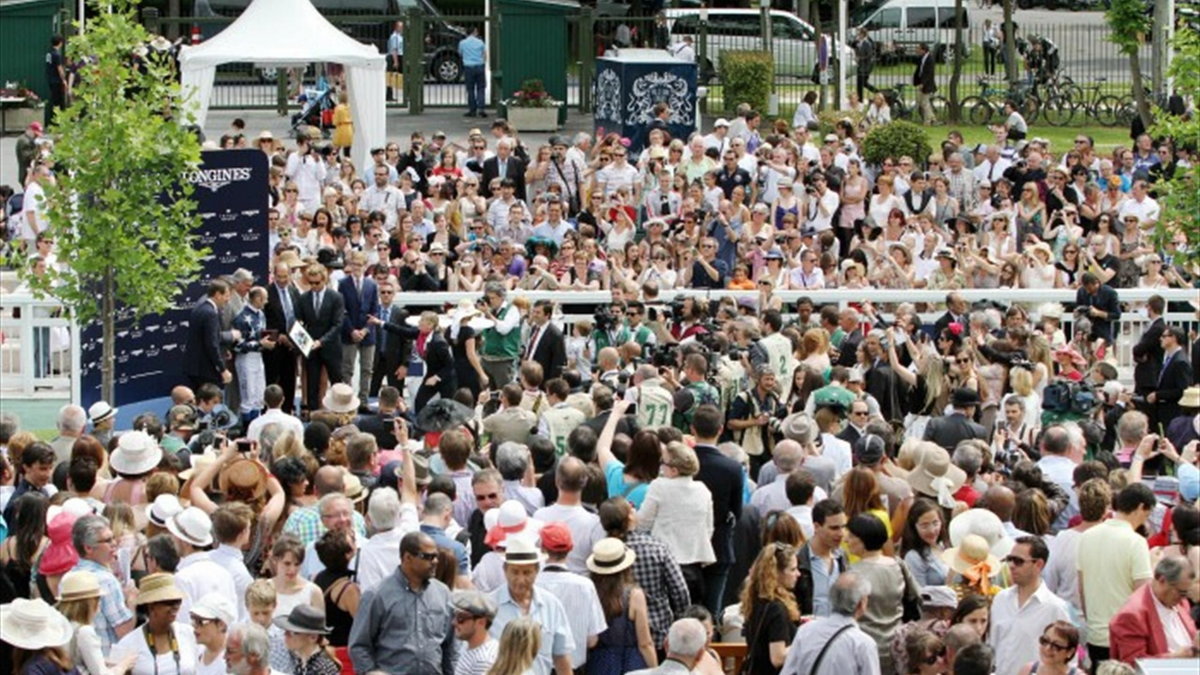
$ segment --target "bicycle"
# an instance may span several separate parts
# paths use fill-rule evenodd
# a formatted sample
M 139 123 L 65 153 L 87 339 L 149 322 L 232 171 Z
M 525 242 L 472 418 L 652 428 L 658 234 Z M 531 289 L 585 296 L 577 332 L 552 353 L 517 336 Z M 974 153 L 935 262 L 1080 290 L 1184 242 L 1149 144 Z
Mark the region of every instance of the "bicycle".
M 1108 77 L 1096 77 L 1092 84 L 1082 85 L 1072 83 L 1068 89 L 1067 96 L 1074 104 L 1077 110 L 1081 110 L 1084 114 L 1104 126 L 1128 125 L 1136 113 L 1133 98 L 1101 93 Z
M 922 120 L 921 112 L 915 101 L 911 106 L 905 103 L 904 96 L 904 91 L 909 88 L 914 88 L 911 84 L 899 83 L 893 87 L 879 89 L 890 107 L 892 119 L 917 120 Z M 949 104 L 946 98 L 938 94 L 932 94 L 930 98 L 930 105 L 935 121 L 945 120 L 948 113 Z
M 1018 109 L 1028 124 L 1033 124 L 1037 119 L 1041 106 L 1041 102 L 1028 86 L 1019 84 L 1013 88 L 994 86 L 989 77 L 983 77 L 978 80 L 981 89 L 980 94 L 966 97 L 960 102 L 960 109 L 966 112 L 967 118 L 973 125 L 986 126 L 990 124 L 994 115 L 1002 111 L 1004 102 L 1010 99 L 1017 103 Z

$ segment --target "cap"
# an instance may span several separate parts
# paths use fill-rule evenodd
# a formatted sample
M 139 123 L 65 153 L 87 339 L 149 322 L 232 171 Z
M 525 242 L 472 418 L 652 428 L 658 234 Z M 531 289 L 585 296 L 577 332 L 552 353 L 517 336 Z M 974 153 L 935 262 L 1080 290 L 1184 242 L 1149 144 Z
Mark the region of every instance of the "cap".
M 718 118 L 714 124 L 714 128 L 726 127 L 727 129 L 730 125 L 728 120 L 724 118 Z
M 958 599 L 954 590 L 947 586 L 924 586 L 921 591 L 921 604 L 926 607 L 937 607 L 955 609 L 958 604 Z
M 237 617 L 237 610 L 231 599 L 218 592 L 211 592 L 202 596 L 190 609 L 190 614 L 205 619 L 214 619 L 222 621 L 227 627 L 232 626 Z
M 498 611 L 496 603 L 486 594 L 477 590 L 472 589 L 468 590 L 457 590 L 453 592 L 451 603 L 455 610 L 467 613 L 477 617 L 495 618 Z
M 838 139 L 837 135 L 831 133 L 824 136 L 824 142 L 829 143 L 837 143 Z
M 550 522 L 543 526 L 540 532 L 542 547 L 547 553 L 557 553 L 564 554 L 570 552 L 573 547 L 573 540 L 572 535 L 568 527 L 563 522 Z

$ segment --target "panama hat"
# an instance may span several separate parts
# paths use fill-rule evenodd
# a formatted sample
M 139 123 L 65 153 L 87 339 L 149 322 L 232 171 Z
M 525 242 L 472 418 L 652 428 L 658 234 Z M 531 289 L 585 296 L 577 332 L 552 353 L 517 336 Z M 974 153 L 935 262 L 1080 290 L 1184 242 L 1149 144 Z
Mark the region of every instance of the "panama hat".
M 60 602 L 82 600 L 101 597 L 101 589 L 98 577 L 91 572 L 80 570 L 67 573 L 60 579 L 57 600 Z
M 781 425 L 780 430 L 783 436 L 788 439 L 804 444 L 812 443 L 816 437 L 816 428 L 812 419 L 807 415 L 801 412 L 790 415 L 784 419 Z
M 336 383 L 329 387 L 322 401 L 322 407 L 331 412 L 338 413 L 351 413 L 356 412 L 359 406 L 359 400 L 355 394 L 353 389 L 349 384 L 341 383 Z
M 173 573 L 153 573 L 142 578 L 139 584 L 136 603 L 138 606 L 164 602 L 173 602 L 185 600 L 185 594 L 176 586 Z
M 67 644 L 72 638 L 74 631 L 70 621 L 54 608 L 41 599 L 32 600 L 20 598 L 11 603 L 0 606 L 0 639 L 17 648 L 34 651 L 50 647 L 57 647 Z
M 1200 408 L 1200 385 L 1186 388 L 1178 404 L 1180 408 Z
M 988 572 L 984 576 L 990 576 L 999 570 L 999 558 L 990 552 L 987 540 L 978 535 L 973 534 L 965 536 L 960 546 L 950 548 L 942 553 L 942 559 L 951 569 L 961 574 L 965 573 L 981 564 L 987 564 Z
M 545 559 L 545 555 L 535 544 L 532 537 L 524 535 L 506 537 L 505 545 L 504 561 L 506 565 L 538 565 Z
M 908 474 L 907 479 L 914 492 L 933 497 L 945 508 L 954 508 L 954 493 L 960 489 L 966 480 L 966 472 L 952 464 L 949 453 L 942 447 L 929 443 L 921 452 L 914 469 Z
M 147 512 L 148 521 L 161 528 L 165 528 L 168 520 L 182 511 L 183 507 L 176 495 L 167 493 L 158 495 L 150 506 Z
M 353 503 L 358 503 L 364 500 L 367 496 L 367 492 L 358 476 L 348 472 L 343 475 L 343 495 Z
M 960 546 L 963 540 L 970 535 L 977 535 L 983 537 L 988 543 L 993 554 L 1000 557 L 1005 557 L 1010 553 L 1015 543 L 1013 539 L 1007 535 L 1002 522 L 994 512 L 981 508 L 972 508 L 953 517 L 949 523 L 948 530 L 951 546 Z
M 98 401 L 88 408 L 88 414 L 90 421 L 94 425 L 114 417 L 118 413 L 118 408 L 113 407 L 105 401 Z
M 587 560 L 587 567 L 594 574 L 605 575 L 618 574 L 632 566 L 636 557 L 634 551 L 626 546 L 624 542 L 617 538 L 610 537 L 599 540 L 593 547 L 593 551 Z
M 296 633 L 315 635 L 327 635 L 331 630 L 325 623 L 325 616 L 322 611 L 308 604 L 301 604 L 292 608 L 288 615 L 277 617 L 272 621 L 274 625 L 284 630 Z
M 251 459 L 240 458 L 232 462 L 221 471 L 218 480 L 219 488 L 223 494 L 228 495 L 233 489 L 244 495 L 249 495 L 249 499 L 256 499 L 265 494 L 267 487 L 268 473 L 261 463 Z
M 1038 307 L 1039 316 L 1044 319 L 1050 319 L 1061 320 L 1063 315 L 1064 309 L 1061 303 L 1044 303 Z
M 213 540 L 212 533 L 212 522 L 210 517 L 200 508 L 192 506 L 185 509 L 168 520 L 166 526 L 168 531 L 178 538 L 194 546 L 201 547 L 210 546 Z
M 117 448 L 112 454 L 109 461 L 111 468 L 119 474 L 137 475 L 148 473 L 157 467 L 162 458 L 162 450 L 152 437 L 141 431 L 130 431 L 120 435 Z

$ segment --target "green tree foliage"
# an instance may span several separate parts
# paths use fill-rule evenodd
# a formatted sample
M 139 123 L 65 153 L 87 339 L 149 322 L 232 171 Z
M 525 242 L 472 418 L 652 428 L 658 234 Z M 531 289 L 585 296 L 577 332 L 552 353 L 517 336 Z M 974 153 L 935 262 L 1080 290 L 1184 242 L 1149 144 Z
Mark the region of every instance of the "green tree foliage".
M 726 109 L 732 110 L 740 103 L 749 103 L 754 110 L 766 110 L 774 78 L 774 62 L 769 52 L 755 51 L 729 50 L 721 52 L 719 65 L 723 87 L 723 101 Z
M 1137 103 L 1138 113 L 1144 125 L 1149 127 L 1151 122 L 1149 103 L 1145 91 L 1140 63 L 1139 48 L 1151 30 L 1151 17 L 1146 13 L 1144 0 L 1111 0 L 1109 8 L 1104 14 L 1111 31 L 1108 39 L 1118 46 L 1119 50 L 1129 58 L 1134 94 Z
M 1200 263 L 1200 168 L 1194 163 L 1189 167 L 1176 167 L 1170 179 L 1160 179 L 1154 186 L 1161 213 L 1155 232 L 1157 248 L 1161 249 L 1164 242 L 1181 230 L 1185 233 L 1189 246 L 1186 256 L 1193 268 Z M 1173 45 L 1175 52 L 1168 73 L 1173 80 L 1176 92 L 1195 94 L 1200 91 L 1200 33 L 1184 27 L 1177 32 Z M 1195 149 L 1200 142 L 1200 120 L 1194 115 L 1189 118 L 1172 115 L 1161 109 L 1156 112 L 1156 122 L 1151 129 L 1152 137 L 1173 139 L 1175 145 L 1186 145 Z
M 882 164 L 883 160 L 889 157 L 896 159 L 902 156 L 907 156 L 915 159 L 928 157 L 932 151 L 928 135 L 923 127 L 907 121 L 900 120 L 872 128 L 863 141 L 863 157 L 868 163 L 877 165 Z
M 70 40 L 67 57 L 74 62 L 85 61 L 71 106 L 58 112 L 49 131 L 56 139 L 53 157 L 56 164 L 57 186 L 47 186 L 48 229 L 56 241 L 59 259 L 68 263 L 64 269 L 31 281 L 36 289 L 62 300 L 80 323 L 101 320 L 105 329 L 101 389 L 106 400 L 113 400 L 113 342 L 117 313 L 139 317 L 168 310 L 185 284 L 197 274 L 207 250 L 199 246 L 193 233 L 200 224 L 187 175 L 200 165 L 200 148 L 196 136 L 179 123 L 182 101 L 168 55 L 148 46 L 152 36 L 136 21 L 137 0 L 93 0 L 94 11 L 86 32 Z

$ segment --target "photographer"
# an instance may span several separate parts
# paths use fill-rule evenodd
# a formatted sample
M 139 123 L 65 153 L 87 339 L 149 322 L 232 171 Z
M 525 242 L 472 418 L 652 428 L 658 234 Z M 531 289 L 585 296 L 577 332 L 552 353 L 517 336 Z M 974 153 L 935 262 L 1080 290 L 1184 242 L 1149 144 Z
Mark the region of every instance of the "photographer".
M 840 204 L 840 198 L 838 193 L 828 187 L 826 175 L 820 171 L 815 171 L 809 175 L 809 184 L 806 188 L 807 199 L 806 204 L 808 226 L 819 233 L 832 229 L 832 219 Z
M 688 296 L 681 300 L 677 299 L 672 305 L 672 323 L 670 331 L 673 338 L 678 342 L 683 342 L 691 338 L 708 333 L 708 331 L 703 325 L 708 313 L 708 306 L 706 301 L 700 298 Z
M 997 465 L 1011 467 L 1019 460 L 1030 459 L 1029 450 L 1034 447 L 1034 442 L 1039 432 L 1037 421 L 1026 421 L 1026 403 L 1020 396 L 1010 395 L 1003 402 L 1004 419 L 997 421 L 992 438 L 992 449 Z
M 625 398 L 636 405 L 636 417 L 639 428 L 652 430 L 664 426 L 670 426 L 674 413 L 674 397 L 670 390 L 666 387 L 658 369 L 652 364 L 641 364 L 636 370 L 633 378 L 634 386 L 627 390 Z
M 550 168 L 547 179 L 549 183 L 559 185 L 569 207 L 569 213 L 577 213 L 581 207 L 581 185 L 586 166 L 568 153 L 568 142 L 564 136 L 553 136 L 550 141 L 552 151 Z
M 609 347 L 619 348 L 631 340 L 631 334 L 624 321 L 625 311 L 625 304 L 621 302 L 615 302 L 608 306 L 600 306 L 593 315 L 595 327 L 592 336 L 592 353 L 598 353 L 602 349 Z
M 705 404 L 720 406 L 720 394 L 716 388 L 706 380 L 709 367 L 709 357 L 702 352 L 703 347 L 695 344 L 694 350 L 683 357 L 682 381 L 677 381 L 671 369 L 663 369 L 661 373 L 667 385 L 678 390 L 686 390 L 691 394 L 692 404 L 685 410 L 676 409 L 673 418 L 673 425 L 680 430 L 690 429 L 693 416 L 698 407 Z
M 731 432 L 732 440 L 740 445 L 750 457 L 750 476 L 756 476 L 760 467 L 770 459 L 774 446 L 774 438 L 772 423 L 776 418 L 779 405 L 779 399 L 776 393 L 776 375 L 768 366 L 758 366 L 753 371 L 754 387 L 740 392 L 732 400 L 727 417 L 726 426 Z
M 425 194 L 429 193 L 427 177 L 434 164 L 434 157 L 425 151 L 425 141 L 422 133 L 417 131 L 410 134 L 410 149 L 400 155 L 396 167 L 397 171 L 402 174 L 410 167 L 416 175 L 414 186 L 418 192 Z
M 319 153 L 315 152 L 307 135 L 302 135 L 297 138 L 297 150 L 288 157 L 285 174 L 291 181 L 295 183 L 298 190 L 297 200 L 307 211 L 314 211 L 321 206 L 320 200 L 322 187 L 326 178 L 326 165 Z
M 725 287 L 729 271 L 728 265 L 717 257 L 717 240 L 712 237 L 704 237 L 699 243 L 699 253 L 691 266 L 683 270 L 684 277 L 680 286 L 701 289 L 721 289 Z

